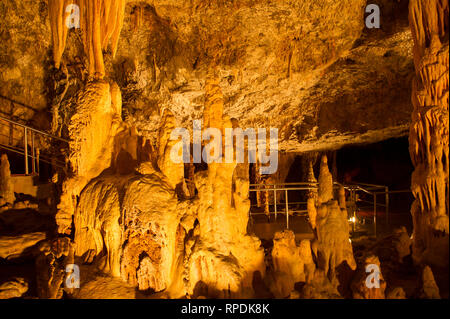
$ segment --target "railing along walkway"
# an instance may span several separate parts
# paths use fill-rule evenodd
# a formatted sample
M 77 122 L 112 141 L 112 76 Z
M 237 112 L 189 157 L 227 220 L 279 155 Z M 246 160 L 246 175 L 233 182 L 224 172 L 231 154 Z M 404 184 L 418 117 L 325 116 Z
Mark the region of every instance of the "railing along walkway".
M 57 156 L 62 155 L 56 153 L 48 154 L 41 154 L 40 148 L 37 146 L 36 139 L 40 138 L 69 143 L 69 141 L 59 137 L 12 120 L 0 115 L 0 126 L 6 126 L 9 133 L 7 135 L 0 133 L 8 142 L 4 143 L 0 142 L 0 148 L 19 154 L 24 156 L 25 175 L 30 175 L 30 167 L 29 159 L 31 159 L 31 175 L 39 174 L 39 162 L 44 162 L 58 167 L 65 168 L 65 161 Z M 14 132 L 18 130 L 23 130 L 23 138 L 18 139 L 14 137 Z

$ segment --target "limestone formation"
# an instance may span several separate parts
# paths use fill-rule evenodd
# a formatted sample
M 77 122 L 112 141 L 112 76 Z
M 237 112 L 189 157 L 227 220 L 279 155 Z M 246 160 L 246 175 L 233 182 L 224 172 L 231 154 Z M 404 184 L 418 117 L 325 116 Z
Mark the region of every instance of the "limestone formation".
M 60 233 L 69 234 L 73 216 L 76 206 L 75 200 L 89 181 L 113 165 L 116 157 L 114 153 L 116 137 L 122 129 L 121 124 L 121 101 L 120 92 L 115 84 L 111 85 L 103 81 L 89 82 L 83 91 L 79 92 L 75 107 L 75 111 L 70 120 L 68 130 L 71 138 L 69 159 L 71 166 L 71 175 L 63 184 L 63 193 L 58 207 L 57 222 Z
M 411 210 L 414 225 L 413 240 L 413 257 L 416 262 L 439 266 L 448 268 L 449 202 L 449 117 L 448 109 L 449 101 L 449 44 L 448 40 L 449 30 L 448 18 L 449 12 L 449 0 L 412 0 L 409 5 L 409 19 L 414 42 L 414 47 L 413 51 L 416 76 L 413 82 L 412 99 L 413 107 L 412 120 L 409 137 L 411 158 L 415 167 L 411 181 L 411 188 L 415 198 Z
M 0 200 L 2 203 L 1 207 L 6 204 L 13 204 L 15 200 L 15 195 L 13 189 L 13 185 L 11 180 L 11 176 L 10 165 L 6 154 L 1 154 L 0 171 Z
M 326 274 L 330 276 L 330 281 L 335 275 L 335 269 L 344 262 L 353 270 L 357 267 L 353 255 L 353 251 L 351 243 L 349 239 L 349 227 L 347 217 L 347 211 L 345 207 L 345 202 L 343 203 L 333 199 L 333 183 L 325 155 L 323 156 L 320 168 L 318 195 L 317 218 L 316 222 L 318 245 L 318 267 L 324 270 Z
M 184 173 L 184 162 L 176 163 L 171 159 L 171 151 L 175 144 L 179 142 L 178 140 L 171 140 L 171 134 L 176 127 L 175 118 L 171 111 L 168 109 L 166 109 L 162 118 L 161 126 L 159 134 L 158 149 L 158 154 L 157 163 L 159 168 L 164 175 L 168 178 L 169 182 L 173 188 L 183 183 Z M 183 154 L 178 154 L 181 156 Z
M 428 299 L 438 299 L 442 298 L 440 296 L 439 289 L 435 281 L 435 279 L 432 271 L 430 267 L 429 266 L 425 266 L 423 270 L 422 277 L 422 293 L 421 298 Z
M 276 298 L 283 298 L 288 296 L 294 289 L 295 282 L 310 282 L 313 278 L 316 266 L 313 260 L 310 240 L 302 240 L 298 247 L 295 241 L 295 235 L 292 231 L 286 230 L 285 231 L 276 233 L 274 237 L 274 245 L 272 251 L 272 258 L 274 270 L 274 275 L 272 292 Z
M 0 287 L 0 299 L 5 299 L 18 298 L 25 294 L 28 290 L 28 282 L 23 278 L 16 278 L 14 279 L 1 284 Z
M 66 238 L 59 238 L 49 241 L 44 242 L 39 246 L 40 253 L 35 262 L 36 266 L 36 271 L 37 291 L 39 298 L 48 299 L 58 299 L 62 298 L 64 289 L 65 289 L 70 293 L 73 288 L 64 288 L 65 280 L 66 280 L 70 273 L 66 272 L 66 266 L 74 263 L 74 250 L 69 238 L 65 237 Z
M 407 0 L 378 0 L 382 13 L 382 28 L 370 30 L 363 25 L 365 0 L 239 1 L 194 0 L 190 1 L 62 0 L 32 1 L 9 0 L 0 4 L 0 36 L 4 45 L 0 47 L 0 116 L 60 137 L 69 142 L 35 136 L 27 145 L 40 160 L 40 176 L 34 182 L 52 179 L 54 194 L 51 204 L 13 191 L 10 164 L 6 155 L 2 155 L 0 166 L 0 278 L 0 298 L 261 298 L 320 298 L 403 299 L 407 297 L 436 298 L 449 294 L 442 279 L 448 274 L 449 194 L 448 92 L 449 12 L 448 0 L 409 0 L 409 29 L 407 25 Z M 411 179 L 413 236 L 404 227 L 384 238 L 358 238 L 356 231 L 351 243 L 344 186 L 339 185 L 336 165 L 347 159 L 333 157 L 333 175 L 329 170 L 327 156 L 321 158 L 319 179 L 313 175 L 317 152 L 335 152 L 345 145 L 366 144 L 407 136 L 409 127 L 410 156 L 415 169 Z M 249 166 L 248 141 L 244 145 L 245 162 L 225 159 L 223 133 L 220 149 L 210 149 L 205 137 L 206 129 L 239 128 L 278 128 L 279 171 L 267 177 L 260 172 L 261 160 Z M 288 193 L 265 190 L 250 195 L 250 183 L 256 183 L 256 189 L 292 181 L 297 177 L 312 188 L 291 201 L 289 210 L 302 210 L 306 199 L 309 241 L 289 229 L 276 233 L 272 242 L 258 238 L 251 230 L 271 229 L 263 238 L 280 230 L 280 221 L 264 218 L 264 226 L 251 209 L 253 203 L 268 216 L 272 202 L 282 204 Z M 220 152 L 218 162 L 198 161 L 190 153 L 190 163 L 174 162 L 172 152 L 180 141 L 170 138 L 175 128 L 184 128 L 189 134 L 194 120 L 202 120 L 201 142 L 191 133 L 189 151 L 204 150 L 210 159 Z M 0 146 L 21 153 L 26 130 L 0 119 Z M 24 260 L 35 264 L 36 281 L 4 276 L 3 269 Z M 67 285 L 72 264 L 81 268 L 81 288 Z M 300 217 L 294 212 L 288 226 L 296 231 Z M 10 163 L 15 173 L 22 167 L 24 161 Z M 393 278 L 401 270 L 402 288 Z M 36 185 L 39 193 L 46 193 L 46 186 Z M 410 95 L 414 109 L 410 121 Z M 376 171 L 378 177 L 389 173 Z M 409 256 L 416 262 L 411 268 Z
M 122 226 L 118 224 L 121 216 L 118 188 L 113 184 L 101 180 L 92 182 L 81 192 L 80 201 L 74 216 L 75 234 L 75 255 L 85 257 L 85 261 L 93 260 L 94 257 L 105 251 L 106 255 L 106 259 L 105 264 L 100 266 L 104 272 L 109 273 L 113 276 L 120 277 L 120 263 L 122 240 Z
M 187 292 L 191 295 L 228 298 L 251 296 L 253 294 L 252 283 L 254 273 L 258 272 L 263 277 L 265 273 L 264 264 L 264 254 L 259 240 L 255 237 L 247 235 L 248 213 L 250 206 L 250 202 L 248 198 L 249 180 L 249 173 L 248 164 L 240 164 L 234 163 L 210 163 L 206 171 L 199 171 L 194 177 L 199 199 L 197 211 L 198 227 L 195 231 L 195 238 L 187 254 L 185 263 L 187 280 Z M 209 78 L 206 88 L 209 91 L 205 94 L 210 98 L 205 101 L 204 122 L 213 127 L 221 130 L 226 127 L 232 127 L 230 120 L 223 118 L 222 109 L 222 98 L 220 88 L 214 78 Z
M 411 239 L 407 232 L 405 227 L 401 227 L 401 228 L 395 231 L 395 237 L 394 241 L 396 250 L 397 250 L 399 263 L 403 262 L 404 257 L 409 256 L 411 253 Z
M 308 191 L 307 205 L 307 210 L 310 224 L 311 224 L 312 229 L 316 229 L 316 227 L 317 209 L 316 209 L 318 197 L 318 193 L 316 189 L 317 184 L 316 186 L 317 181 L 314 175 L 312 161 L 309 162 L 308 173 L 308 182 L 312 184 L 309 185 L 314 189 L 312 189 Z
M 167 289 L 177 279 L 176 264 L 179 252 L 176 248 L 185 237 L 180 238 L 179 229 L 180 221 L 186 211 L 177 209 L 177 201 L 175 193 L 167 178 L 158 172 L 151 174 L 132 178 L 128 183 L 124 191 L 122 218 L 124 232 L 121 247 L 123 249 L 120 266 L 121 277 L 129 283 L 136 286 L 141 290 L 151 290 L 157 292 Z M 184 235 L 184 229 L 181 234 Z

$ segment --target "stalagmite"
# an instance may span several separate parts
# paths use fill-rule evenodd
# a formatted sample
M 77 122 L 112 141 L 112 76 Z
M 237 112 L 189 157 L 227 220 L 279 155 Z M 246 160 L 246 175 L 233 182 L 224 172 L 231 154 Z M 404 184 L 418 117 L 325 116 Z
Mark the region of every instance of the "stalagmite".
M 177 205 L 177 201 L 174 190 L 165 176 L 155 171 L 150 174 L 131 178 L 125 187 L 121 215 L 123 219 L 123 226 L 124 232 L 121 246 L 123 250 L 121 254 L 120 269 L 121 277 L 129 283 L 136 286 L 141 290 L 146 290 L 150 289 L 157 292 L 169 288 L 177 275 L 182 276 L 176 270 L 175 266 L 179 253 L 176 248 L 184 239 L 184 230 L 179 227 L 181 219 L 185 214 L 189 214 L 189 210 L 179 209 Z M 177 298 L 182 295 L 184 291 L 178 291 Z
M 345 207 L 345 202 L 343 203 L 333 199 L 333 183 L 325 155 L 322 158 L 320 170 L 318 194 L 317 221 L 318 256 L 319 268 L 323 269 L 327 275 L 329 275 L 330 281 L 335 275 L 335 269 L 344 262 L 353 270 L 357 267 L 354 259 L 352 246 L 349 240 L 349 227 L 347 219 L 347 211 Z
M 423 270 L 422 277 L 422 284 L 423 282 L 422 293 L 421 298 L 428 299 L 441 299 L 439 289 L 435 281 L 435 279 L 432 271 L 430 267 L 429 266 L 425 266 Z
M 317 180 L 315 179 L 313 168 L 312 161 L 309 162 L 308 177 L 308 182 L 311 183 L 309 187 L 313 188 L 308 191 L 307 200 L 307 210 L 310 224 L 311 224 L 312 229 L 316 229 L 316 224 L 317 212 L 316 205 L 317 207 L 318 193 L 316 187 Z
M 327 157 L 324 155 L 321 159 L 320 171 L 319 178 L 318 183 L 319 181 L 318 188 L 318 198 L 319 204 L 328 202 L 329 201 L 333 199 L 333 183 L 332 176 L 329 170 L 328 165 Z
M 311 282 L 316 267 L 312 257 L 311 244 L 309 240 L 302 240 L 299 246 L 296 245 L 295 239 L 295 235 L 292 231 L 286 230 L 285 231 L 276 233 L 273 240 L 274 244 L 272 252 L 272 257 L 274 269 L 274 277 L 271 288 L 272 292 L 276 298 L 283 298 L 288 296 L 294 289 L 294 284 L 298 282 Z
M 199 201 L 197 211 L 198 224 L 194 232 L 196 238 L 187 252 L 185 263 L 187 288 L 187 293 L 194 296 L 219 297 L 243 297 L 252 295 L 252 280 L 255 272 L 259 272 L 264 277 L 264 253 L 257 238 L 247 235 L 248 213 L 250 206 L 250 202 L 248 198 L 249 180 L 248 164 L 233 163 L 210 163 L 206 171 L 201 171 L 195 174 L 195 184 L 198 191 Z M 232 127 L 231 121 L 223 116 L 223 98 L 217 79 L 208 77 L 206 87 L 206 97 L 204 115 L 205 127 L 212 127 L 220 129 L 227 127 Z
M 178 184 L 179 185 L 184 182 L 184 163 L 175 163 L 171 158 L 171 151 L 172 149 L 178 141 L 176 140 L 171 140 L 171 134 L 176 127 L 175 118 L 173 114 L 170 110 L 166 109 L 162 117 L 161 124 L 159 132 L 157 165 L 161 171 L 168 179 L 174 190 Z
M 449 0 L 411 0 L 409 6 L 409 19 L 414 41 L 413 51 L 416 76 L 413 82 L 412 98 L 413 108 L 412 119 L 409 138 L 411 158 L 415 169 L 412 175 L 411 186 L 415 199 L 411 209 L 414 227 L 413 238 L 413 257 L 416 262 L 444 267 L 448 267 L 448 248 L 449 222 L 448 216 L 449 194 L 449 115 L 448 111 L 449 99 L 449 45 L 448 41 L 449 31 Z
M 66 272 L 66 265 L 74 263 L 74 250 L 69 238 L 58 238 L 52 241 L 43 242 L 39 249 L 40 249 L 40 254 L 36 259 L 35 263 L 36 265 L 37 287 L 36 287 L 39 298 L 48 299 L 58 299 L 62 298 L 64 289 L 63 284 L 69 273 Z
M 75 254 L 78 256 L 84 256 L 86 261 L 91 259 L 106 250 L 106 262 L 100 267 L 105 273 L 109 273 L 113 276 L 120 277 L 120 250 L 122 243 L 122 228 L 119 222 L 121 215 L 118 190 L 112 183 L 106 183 L 102 181 L 94 181 L 87 186 L 81 194 L 74 220 L 75 230 Z
M 11 177 L 10 165 L 6 154 L 2 154 L 0 162 L 0 206 L 7 204 L 13 204 L 15 200 L 15 196 L 12 182 Z
M 122 124 L 120 114 L 120 96 L 113 94 L 115 86 L 102 81 L 88 83 L 85 89 L 79 92 L 75 107 L 76 111 L 70 120 L 69 128 L 69 134 L 71 138 L 69 159 L 73 174 L 63 184 L 63 192 L 58 209 L 57 219 L 58 229 L 60 233 L 70 234 L 73 215 L 76 207 L 76 198 L 92 178 L 96 177 L 106 169 L 110 167 L 115 157 L 114 150 L 115 137 L 121 129 Z
M 395 235 L 394 244 L 398 254 L 398 259 L 399 263 L 402 263 L 404 258 L 405 257 L 411 254 L 411 241 L 410 237 L 407 232 L 405 227 L 401 227 L 401 228 L 395 231 Z

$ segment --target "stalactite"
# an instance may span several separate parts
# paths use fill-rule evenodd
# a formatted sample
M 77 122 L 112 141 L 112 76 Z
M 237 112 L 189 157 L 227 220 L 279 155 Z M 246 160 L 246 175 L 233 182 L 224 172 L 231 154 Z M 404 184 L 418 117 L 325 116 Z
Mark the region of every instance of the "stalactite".
M 409 8 L 409 17 L 414 43 L 413 53 L 416 72 L 416 77 L 413 81 L 412 102 L 414 107 L 410 129 L 410 155 L 415 168 L 412 176 L 411 187 L 413 194 L 416 199 L 411 210 L 414 224 L 414 235 L 413 254 L 416 261 L 428 262 L 439 264 L 448 263 L 448 244 L 449 222 L 448 218 L 449 164 L 449 120 L 448 116 L 449 74 L 449 51 L 448 36 L 449 28 L 448 24 L 449 4 L 448 0 L 411 0 Z M 442 256 L 436 249 L 444 251 L 442 262 L 438 262 L 434 256 Z M 438 238 L 444 236 L 444 240 Z
M 53 57 L 56 69 L 60 67 L 61 58 L 65 48 L 68 29 L 65 23 L 67 17 L 69 13 L 65 12 L 66 7 L 72 2 L 69 0 L 49 0 L 48 4 L 49 8 L 50 26 L 51 24 L 53 47 Z
M 88 60 L 88 67 L 89 75 L 99 79 L 103 78 L 105 74 L 103 52 L 109 48 L 113 57 L 116 55 L 120 33 L 123 26 L 123 22 L 125 10 L 125 0 L 49 0 L 49 12 L 53 43 L 53 52 L 55 67 L 59 68 L 62 55 L 65 49 L 68 27 L 65 22 L 70 12 L 65 11 L 69 4 L 76 4 L 80 9 L 80 27 L 82 32 L 84 49 Z

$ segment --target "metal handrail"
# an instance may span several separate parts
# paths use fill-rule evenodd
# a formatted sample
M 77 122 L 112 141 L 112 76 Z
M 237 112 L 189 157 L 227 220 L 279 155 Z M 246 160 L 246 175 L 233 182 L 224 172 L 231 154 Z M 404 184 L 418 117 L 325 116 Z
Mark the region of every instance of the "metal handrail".
M 333 187 L 339 186 L 351 192 L 350 197 L 356 199 L 355 194 L 356 192 L 361 191 L 370 195 L 373 196 L 373 202 L 367 202 L 369 203 L 373 203 L 374 215 L 373 219 L 374 223 L 374 233 L 376 237 L 377 231 L 376 225 L 377 223 L 377 206 L 385 207 L 386 213 L 386 223 L 389 223 L 389 193 L 404 192 L 406 191 L 389 191 L 388 186 L 363 183 L 354 183 L 351 185 L 347 185 L 334 182 Z M 300 191 L 314 190 L 318 190 L 318 182 L 298 182 L 294 183 L 264 184 L 250 184 L 249 192 L 273 192 L 274 198 L 274 203 L 273 203 L 275 218 L 276 219 L 278 211 L 277 206 L 277 191 L 284 191 L 285 195 L 285 209 L 282 210 L 286 213 L 286 226 L 289 230 L 289 206 L 290 204 L 288 198 L 288 191 L 302 190 Z M 385 202 L 384 204 L 377 202 L 377 195 L 385 195 Z M 353 213 L 354 220 L 356 220 L 356 210 Z M 376 192 L 377 189 L 383 189 L 383 192 Z M 288 186 L 300 186 L 298 187 L 286 187 Z M 291 210 L 292 214 L 297 210 Z M 355 230 L 355 225 L 353 225 L 353 230 Z
M 63 142 L 70 143 L 70 141 L 66 139 L 53 135 L 37 129 L 31 127 L 21 123 L 8 119 L 0 115 L 0 119 L 13 124 L 34 132 L 47 137 L 58 140 Z
M 31 157 L 32 173 L 33 174 L 39 173 L 39 162 L 41 161 L 49 163 L 49 162 L 41 159 L 39 149 L 35 147 L 35 135 L 53 139 L 67 143 L 71 142 L 65 139 L 31 127 L 4 117 L 0 115 L 0 122 L 3 121 L 9 123 L 11 130 L 14 130 L 13 126 L 18 126 L 24 130 L 23 139 L 23 152 L 17 148 L 12 145 L 6 145 L 0 144 L 2 148 L 24 155 L 25 165 L 25 175 L 29 175 L 29 163 L 28 161 Z M 28 148 L 29 144 L 28 139 L 28 135 L 30 135 L 31 145 L 31 154 L 28 153 Z M 54 159 L 50 164 L 59 164 Z
M 46 163 L 52 165 L 62 168 L 65 168 L 65 162 L 55 159 L 51 159 L 46 156 L 44 156 L 41 154 L 38 156 L 29 155 L 27 156 L 33 160 L 34 160 Z M 21 155 L 25 155 L 24 151 L 18 148 L 10 146 L 0 143 L 0 148 L 6 149 L 7 150 Z

